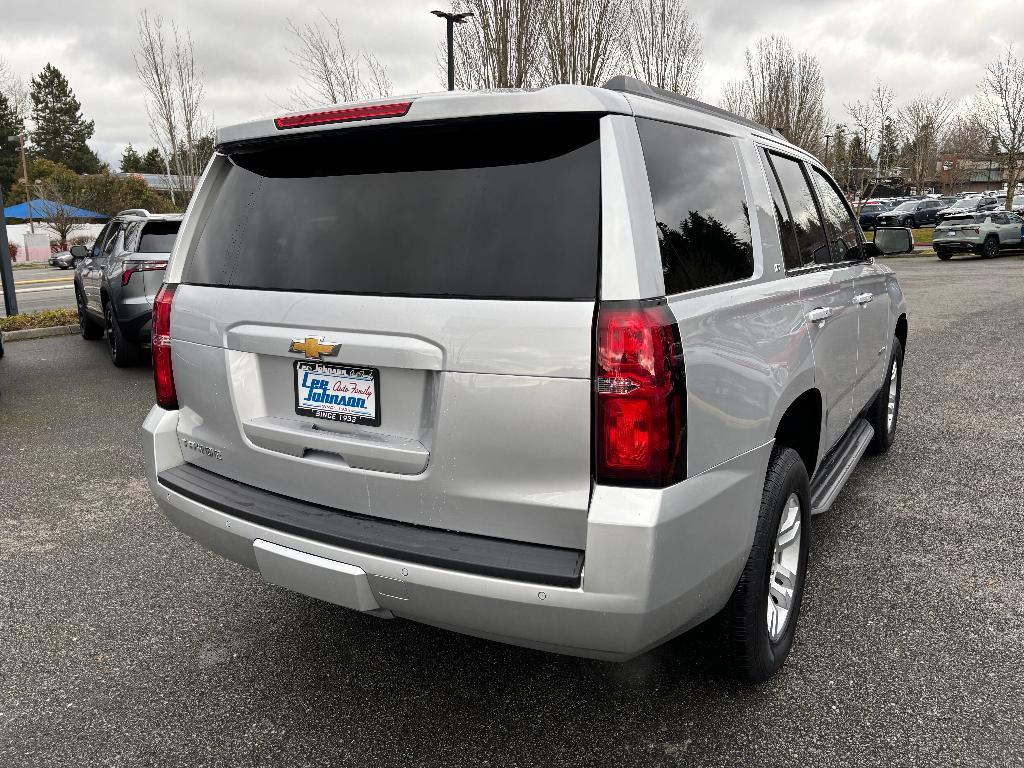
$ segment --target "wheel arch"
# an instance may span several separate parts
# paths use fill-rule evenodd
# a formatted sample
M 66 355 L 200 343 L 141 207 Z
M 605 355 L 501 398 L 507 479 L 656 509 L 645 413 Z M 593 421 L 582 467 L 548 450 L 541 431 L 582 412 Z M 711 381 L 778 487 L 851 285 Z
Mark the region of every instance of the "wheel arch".
M 906 313 L 902 313 L 897 320 L 895 328 L 895 336 L 900 342 L 901 346 L 905 353 L 907 346 L 908 326 L 908 322 Z
M 798 393 L 789 401 L 776 426 L 774 438 L 776 445 L 783 445 L 795 449 L 803 460 L 810 478 L 817 466 L 822 430 L 823 402 L 821 391 L 815 387 L 810 387 Z

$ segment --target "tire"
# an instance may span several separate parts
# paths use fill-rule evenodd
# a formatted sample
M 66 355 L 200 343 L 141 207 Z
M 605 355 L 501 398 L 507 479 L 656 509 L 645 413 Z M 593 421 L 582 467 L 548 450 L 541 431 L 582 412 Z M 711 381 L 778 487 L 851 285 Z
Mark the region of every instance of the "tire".
M 792 647 L 803 594 L 809 541 L 810 493 L 807 471 L 799 454 L 790 447 L 775 446 L 767 472 L 753 544 L 745 566 L 733 593 L 722 614 L 729 671 L 741 680 L 752 683 L 762 682 L 772 676 L 784 663 Z M 777 542 L 783 535 L 790 538 L 790 544 L 781 550 L 783 561 L 790 557 L 788 584 L 782 584 L 783 573 L 776 570 Z M 788 612 L 783 616 L 777 595 L 789 600 Z M 769 608 L 775 621 L 775 631 L 769 631 Z
M 903 227 L 911 228 L 915 228 L 916 226 L 914 219 L 910 218 L 905 218 L 902 223 Z
M 983 243 L 981 252 L 983 257 L 987 259 L 994 258 L 996 257 L 999 251 L 999 244 L 998 237 L 994 235 L 989 235 Z
M 902 373 L 904 357 L 902 346 L 898 338 L 892 340 L 892 349 L 884 383 L 866 416 L 874 431 L 874 435 L 868 446 L 868 451 L 873 454 L 883 454 L 889 449 L 894 441 L 898 422 L 902 385 Z M 890 422 L 889 415 L 890 401 L 892 405 L 892 417 Z
M 76 286 L 75 293 L 80 329 L 80 333 L 83 339 L 90 340 L 97 340 L 103 337 L 104 330 L 103 325 L 97 322 L 91 318 L 85 308 L 85 303 L 84 298 L 80 290 Z
M 107 301 L 104 305 L 104 314 L 106 322 L 106 333 L 111 359 L 116 367 L 129 367 L 139 364 L 140 348 L 138 344 L 132 342 L 125 338 L 118 323 L 111 303 Z
M 951 251 L 943 249 L 936 249 L 936 253 L 939 259 L 945 261 L 950 260 L 953 254 Z

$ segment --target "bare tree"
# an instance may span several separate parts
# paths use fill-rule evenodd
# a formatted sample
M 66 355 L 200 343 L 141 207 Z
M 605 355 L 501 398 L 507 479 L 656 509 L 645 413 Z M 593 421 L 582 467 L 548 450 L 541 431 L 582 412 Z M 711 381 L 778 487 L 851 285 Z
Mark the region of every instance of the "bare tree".
M 873 194 L 879 179 L 892 160 L 889 144 L 885 139 L 895 120 L 893 90 L 877 80 L 867 100 L 858 100 L 845 106 L 857 133 L 861 136 L 861 145 L 865 154 L 870 157 L 874 146 L 875 169 L 873 175 L 867 167 L 859 167 L 852 170 L 857 181 L 858 189 L 865 193 L 862 198 L 867 199 Z
M 973 112 L 962 112 L 953 116 L 942 138 L 941 152 L 944 157 L 940 159 L 943 169 L 947 174 L 950 183 L 948 191 L 961 191 L 969 180 L 979 161 L 987 154 L 989 141 L 988 134 L 984 127 Z
M 626 41 L 627 53 L 631 74 L 652 85 L 692 97 L 699 96 L 701 74 L 704 66 L 702 37 L 696 24 L 692 19 L 683 0 L 630 0 Z
M 25 120 L 29 115 L 31 101 L 29 89 L 25 82 L 4 59 L 0 58 L 0 94 L 4 95 L 18 118 Z
M 168 177 L 176 176 L 177 191 L 183 202 L 192 194 L 206 158 L 202 146 L 211 131 L 211 122 L 203 110 L 204 89 L 195 65 L 193 41 L 187 30 L 181 31 L 173 21 L 170 25 L 170 39 L 165 33 L 165 21 L 159 14 L 152 17 L 144 10 L 139 13 L 138 30 L 138 48 L 133 53 L 138 75 L 146 93 L 146 105 L 152 136 L 163 157 Z
M 300 74 L 301 84 L 290 91 L 296 106 L 304 108 L 386 96 L 392 92 L 392 83 L 383 64 L 370 53 L 363 51 L 350 52 L 346 44 L 340 21 L 329 17 L 321 11 L 323 26 L 318 23 L 310 23 L 299 26 L 288 20 L 287 29 L 297 40 L 297 47 L 289 50 L 292 62 Z M 364 78 L 362 66 L 368 70 L 369 76 Z
M 925 182 L 935 178 L 937 155 L 946 129 L 953 112 L 953 104 L 947 93 L 932 95 L 922 93 L 903 106 L 898 113 L 898 121 L 904 133 L 908 138 L 906 150 L 906 158 L 909 168 L 909 177 L 919 194 L 924 188 Z
M 1007 178 L 1006 210 L 1011 210 L 1016 183 L 1021 177 L 1024 158 L 1024 59 L 1015 55 L 1014 48 L 1010 43 L 1002 54 L 987 65 L 983 76 L 977 87 L 976 108 L 978 118 L 996 144 L 1002 154 Z
M 542 30 L 543 44 L 543 56 L 541 68 L 541 80 L 550 83 L 570 83 L 588 85 L 601 85 L 619 64 L 625 53 L 622 44 L 626 24 L 625 0 L 537 0 L 543 4 Z
M 524 88 L 533 84 L 537 76 L 540 24 L 543 8 L 538 0 L 452 0 L 451 9 L 454 13 L 472 12 L 473 16 L 467 23 L 455 25 L 455 84 L 458 89 Z M 447 82 L 446 51 L 438 59 L 439 78 L 443 84 Z
M 46 222 L 45 226 L 57 235 L 62 249 L 67 249 L 68 240 L 72 233 L 85 227 L 81 221 L 72 214 L 81 196 L 77 184 L 77 177 L 65 178 L 59 174 L 40 182 L 42 198 L 33 204 L 40 218 Z
M 787 139 L 814 154 L 821 153 L 826 124 L 824 101 L 825 87 L 820 65 L 816 57 L 805 51 L 795 52 L 790 42 L 785 36 L 773 35 L 759 38 L 753 50 L 746 49 L 746 70 L 744 79 L 725 84 L 723 103 L 731 110 L 781 132 Z

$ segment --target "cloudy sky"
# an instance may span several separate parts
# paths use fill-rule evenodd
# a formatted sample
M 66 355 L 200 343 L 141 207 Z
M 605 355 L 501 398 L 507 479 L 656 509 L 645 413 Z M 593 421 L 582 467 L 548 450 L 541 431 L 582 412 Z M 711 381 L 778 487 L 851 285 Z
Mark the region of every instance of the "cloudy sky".
M 827 105 L 835 119 L 844 119 L 843 104 L 865 95 L 877 76 L 892 87 L 899 101 L 923 91 L 946 92 L 957 99 L 970 97 L 986 61 L 1009 41 L 1024 41 L 1024 0 L 725 0 L 689 0 L 689 6 L 703 33 L 706 65 L 702 82 L 702 99 L 717 104 L 722 82 L 737 77 L 743 65 L 743 50 L 761 35 L 782 33 L 820 59 L 828 91 Z M 27 79 L 49 61 L 65 73 L 82 104 L 85 115 L 97 123 L 92 148 L 115 167 L 126 142 L 145 149 L 151 145 L 146 114 L 132 59 L 138 3 L 55 0 L 41 19 L 39 3 L 7 1 L 0 12 L 0 57 Z M 286 49 L 292 44 L 284 24 L 287 18 L 301 24 L 318 18 L 318 4 L 296 0 L 182 0 L 153 7 L 192 32 L 207 91 L 207 108 L 220 126 L 278 112 L 296 78 Z M 437 48 L 445 28 L 429 11 L 447 4 L 442 0 L 336 0 L 319 6 L 342 22 L 350 46 L 371 50 L 387 67 L 398 94 L 438 90 Z

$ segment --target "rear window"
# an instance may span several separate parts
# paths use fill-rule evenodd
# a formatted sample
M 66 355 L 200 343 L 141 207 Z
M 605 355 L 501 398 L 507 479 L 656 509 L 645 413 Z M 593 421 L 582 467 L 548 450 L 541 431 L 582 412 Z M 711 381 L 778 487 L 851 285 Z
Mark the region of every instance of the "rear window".
M 600 205 L 600 162 L 598 118 L 590 115 L 446 122 L 431 126 L 348 129 L 313 138 L 294 139 L 229 155 L 230 167 L 218 189 L 194 252 L 183 270 L 184 283 L 285 291 L 479 298 L 546 299 L 594 299 L 598 278 Z
M 180 225 L 180 221 L 151 221 L 144 224 L 136 253 L 171 253 Z
M 980 215 L 959 215 L 947 217 L 944 222 L 948 226 L 964 225 L 965 224 L 976 223 L 980 224 L 985 222 L 988 217 L 988 214 L 984 214 Z
M 655 213 L 666 294 L 674 294 L 752 277 L 754 269 L 748 208 L 735 146 L 729 137 L 701 130 L 648 119 L 638 119 L 637 123 L 646 163 Z

